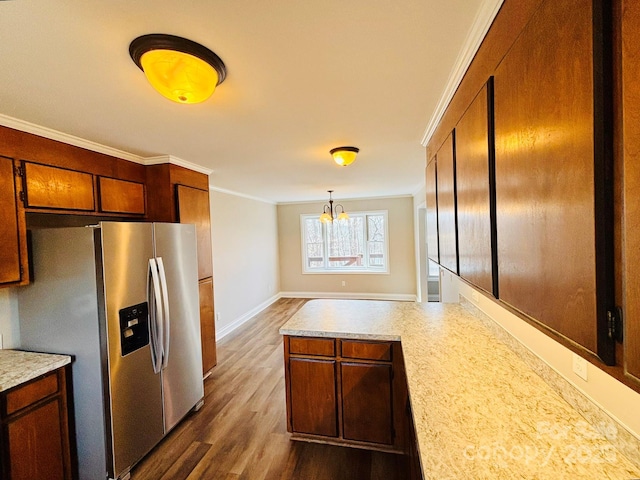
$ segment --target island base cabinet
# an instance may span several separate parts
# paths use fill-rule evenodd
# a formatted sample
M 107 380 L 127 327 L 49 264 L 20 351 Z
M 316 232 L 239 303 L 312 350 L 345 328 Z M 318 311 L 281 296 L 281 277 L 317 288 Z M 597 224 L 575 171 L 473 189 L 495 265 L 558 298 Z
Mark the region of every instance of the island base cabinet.
M 363 341 L 321 337 L 302 337 L 284 336 L 287 427 L 293 439 L 343 445 L 361 448 L 399 453 L 404 453 L 404 410 L 408 394 L 400 345 L 392 342 Z
M 291 416 L 292 430 L 299 433 L 336 437 L 338 432 L 337 423 L 336 378 L 336 361 L 317 360 L 300 358 L 292 358 L 289 365 L 290 379 Z
M 394 436 L 393 425 L 392 396 L 392 369 L 390 365 L 355 363 L 342 363 L 341 368 L 342 402 L 343 434 L 344 439 L 388 445 L 392 445 Z

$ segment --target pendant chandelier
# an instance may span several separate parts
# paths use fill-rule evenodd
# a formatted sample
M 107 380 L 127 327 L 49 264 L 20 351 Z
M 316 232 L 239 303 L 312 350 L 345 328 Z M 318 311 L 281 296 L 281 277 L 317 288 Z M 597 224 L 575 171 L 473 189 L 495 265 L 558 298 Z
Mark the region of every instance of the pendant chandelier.
M 334 219 L 341 220 L 348 220 L 349 217 L 341 204 L 336 204 L 334 210 L 332 195 L 333 190 L 328 190 L 329 196 L 329 205 L 325 204 L 323 208 L 323 212 L 319 218 L 320 222 L 325 223 L 332 223 Z

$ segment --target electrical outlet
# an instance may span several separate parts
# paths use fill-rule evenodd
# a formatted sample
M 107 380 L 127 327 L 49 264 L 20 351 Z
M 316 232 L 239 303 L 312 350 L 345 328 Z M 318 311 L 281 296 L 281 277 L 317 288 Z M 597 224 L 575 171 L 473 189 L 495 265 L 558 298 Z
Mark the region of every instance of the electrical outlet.
M 219 322 L 220 320 L 220 313 L 218 312 L 216 312 L 215 316 L 216 322 Z
M 346 285 L 346 281 L 343 280 L 342 283 L 342 287 L 345 287 Z
M 1 349 L 5 348 L 3 346 L 3 337 L 1 333 L 0 336 L 0 349 Z
M 588 379 L 588 375 L 587 371 L 588 367 L 588 363 L 587 360 L 578 355 L 574 353 L 573 356 L 573 372 L 580 377 L 585 381 L 589 380 Z

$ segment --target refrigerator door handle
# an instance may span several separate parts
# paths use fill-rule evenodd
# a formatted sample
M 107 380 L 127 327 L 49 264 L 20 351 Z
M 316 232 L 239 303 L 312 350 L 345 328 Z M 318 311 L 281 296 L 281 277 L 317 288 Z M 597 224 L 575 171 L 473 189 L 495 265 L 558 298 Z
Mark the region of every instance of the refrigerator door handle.
M 163 355 L 162 366 L 163 370 L 167 366 L 169 357 L 170 335 L 170 326 L 171 322 L 169 308 L 168 292 L 167 279 L 163 261 L 161 257 L 157 257 L 156 260 L 158 268 L 162 293 L 162 297 L 164 310 L 163 339 Z
M 156 259 L 152 258 L 149 261 L 149 277 L 151 281 L 148 280 L 148 296 L 150 319 L 150 343 L 153 368 L 155 373 L 159 373 L 162 367 L 163 326 L 163 308 L 161 302 L 161 294 L 160 283 Z

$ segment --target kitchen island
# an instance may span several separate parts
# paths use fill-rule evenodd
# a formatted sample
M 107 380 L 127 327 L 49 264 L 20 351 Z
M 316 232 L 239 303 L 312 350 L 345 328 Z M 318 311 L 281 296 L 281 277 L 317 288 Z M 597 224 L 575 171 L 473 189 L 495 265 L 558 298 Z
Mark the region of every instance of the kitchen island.
M 422 475 L 426 479 L 474 478 L 479 479 L 548 478 L 623 479 L 640 478 L 640 468 L 619 452 L 613 444 L 620 429 L 611 421 L 592 426 L 517 355 L 499 339 L 478 312 L 459 304 L 394 302 L 354 300 L 311 300 L 279 329 L 286 338 L 303 337 L 327 338 L 390 342 L 400 342 Z

